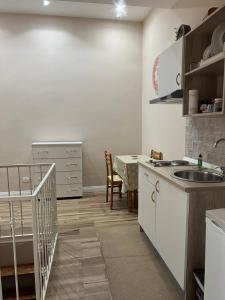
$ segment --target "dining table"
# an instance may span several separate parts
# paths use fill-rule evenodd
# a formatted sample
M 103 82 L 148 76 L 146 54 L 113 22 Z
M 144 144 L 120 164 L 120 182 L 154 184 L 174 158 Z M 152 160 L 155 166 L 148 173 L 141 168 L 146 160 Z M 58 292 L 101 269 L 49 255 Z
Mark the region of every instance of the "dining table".
M 114 158 L 113 168 L 116 173 L 122 178 L 123 182 L 123 192 L 127 192 L 128 198 L 128 210 L 132 212 L 135 207 L 135 201 L 137 204 L 138 200 L 138 192 L 137 194 L 138 188 L 138 161 L 141 160 L 145 160 L 143 161 L 149 160 L 149 157 L 144 155 L 116 155 Z

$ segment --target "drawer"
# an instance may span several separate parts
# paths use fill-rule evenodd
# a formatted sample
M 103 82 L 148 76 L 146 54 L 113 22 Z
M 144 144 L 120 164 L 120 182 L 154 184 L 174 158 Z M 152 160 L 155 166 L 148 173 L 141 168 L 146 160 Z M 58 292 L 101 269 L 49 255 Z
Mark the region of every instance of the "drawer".
M 56 184 L 62 184 L 66 185 L 71 184 L 78 184 L 76 183 L 82 184 L 82 173 L 79 171 L 73 171 L 71 172 L 56 172 Z M 40 172 L 36 172 L 34 176 L 35 180 L 35 183 L 41 181 L 41 177 Z
M 80 171 L 75 172 L 73 171 L 71 172 L 57 172 L 56 175 L 56 184 L 60 184 L 64 185 L 82 183 L 82 175 Z
M 82 155 L 81 146 L 42 146 L 40 147 L 34 147 L 32 148 L 33 158 L 37 159 L 42 158 L 71 158 L 69 157 L 80 158 Z
M 58 159 L 51 159 L 45 158 L 47 159 L 34 159 L 34 163 L 56 163 L 56 170 L 57 172 L 64 171 L 81 171 L 82 169 L 82 159 L 80 158 L 76 158 Z M 45 167 L 43 167 L 43 170 L 45 170 Z
M 154 185 L 156 185 L 158 178 L 152 171 L 147 169 L 147 168 L 140 166 L 139 167 L 139 175 L 140 177 L 145 179 L 148 182 Z
M 83 190 L 81 184 L 72 184 L 70 185 L 56 185 L 57 195 L 58 199 L 60 197 L 81 197 L 83 193 Z

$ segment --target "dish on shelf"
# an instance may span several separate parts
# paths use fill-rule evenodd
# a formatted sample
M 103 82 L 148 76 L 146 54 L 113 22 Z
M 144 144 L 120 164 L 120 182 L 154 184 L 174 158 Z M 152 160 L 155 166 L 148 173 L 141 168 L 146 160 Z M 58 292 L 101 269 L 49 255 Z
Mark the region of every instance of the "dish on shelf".
M 220 60 L 224 59 L 224 53 L 225 52 L 221 51 L 220 52 L 210 57 L 205 60 L 201 60 L 200 65 L 200 67 L 206 65 L 210 65 L 208 64 L 214 63 Z
M 225 22 L 224 22 L 217 26 L 213 33 L 211 43 L 211 54 L 214 55 L 215 55 L 220 52 L 223 51 L 224 44 L 225 40 Z
M 211 57 L 212 56 L 211 52 L 212 54 L 212 47 L 210 43 L 209 47 L 208 45 L 203 54 L 202 60 L 204 61 Z

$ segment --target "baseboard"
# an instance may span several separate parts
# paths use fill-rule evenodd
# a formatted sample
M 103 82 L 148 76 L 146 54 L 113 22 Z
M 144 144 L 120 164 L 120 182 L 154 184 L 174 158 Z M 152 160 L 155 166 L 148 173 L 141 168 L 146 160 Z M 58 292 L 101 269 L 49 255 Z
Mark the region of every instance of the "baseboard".
M 85 186 L 87 187 L 83 187 L 83 192 L 86 193 L 104 193 L 106 189 L 106 186 Z

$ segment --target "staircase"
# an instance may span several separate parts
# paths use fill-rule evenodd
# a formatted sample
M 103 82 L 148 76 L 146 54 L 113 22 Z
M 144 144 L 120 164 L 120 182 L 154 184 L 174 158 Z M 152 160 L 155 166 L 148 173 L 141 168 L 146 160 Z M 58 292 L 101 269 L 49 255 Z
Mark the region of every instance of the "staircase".
M 21 300 L 36 299 L 35 292 L 34 264 L 24 264 L 22 265 L 18 265 L 17 268 L 18 279 L 19 291 L 19 299 Z M 3 294 L 3 299 L 11 300 L 15 300 L 16 298 L 15 276 L 14 270 L 14 266 L 8 266 L 6 267 L 1 267 L 2 290 Z

